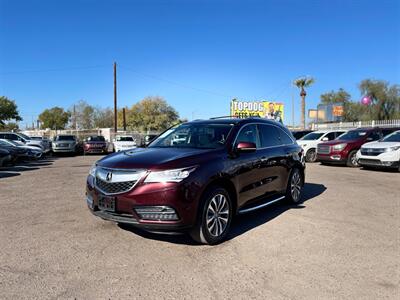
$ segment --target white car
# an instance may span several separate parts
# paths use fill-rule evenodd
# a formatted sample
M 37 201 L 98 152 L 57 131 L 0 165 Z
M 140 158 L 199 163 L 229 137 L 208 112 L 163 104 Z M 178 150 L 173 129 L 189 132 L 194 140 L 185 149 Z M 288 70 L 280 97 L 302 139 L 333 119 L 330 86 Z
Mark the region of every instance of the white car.
M 335 139 L 347 131 L 345 130 L 319 130 L 321 131 L 316 131 L 309 133 L 298 140 L 297 139 L 297 143 L 303 148 L 305 155 L 306 162 L 315 162 L 317 158 L 317 145 L 322 142 L 326 141 L 330 141 Z
M 367 143 L 364 144 L 356 154 L 357 160 L 359 165 L 365 167 L 382 167 L 397 168 L 400 172 L 400 129 L 388 135 L 381 140 Z
M 32 140 L 31 138 L 24 134 L 19 132 L 20 133 L 10 132 L 0 132 L 0 139 L 4 139 L 13 141 L 20 145 L 33 146 L 39 148 L 44 152 L 48 152 L 51 150 L 48 148 L 46 148 L 46 144 L 42 141 L 38 140 Z
M 136 140 L 131 136 L 116 136 L 116 137 L 113 143 L 114 151 L 117 152 L 118 152 L 131 149 L 138 147 L 137 146 Z

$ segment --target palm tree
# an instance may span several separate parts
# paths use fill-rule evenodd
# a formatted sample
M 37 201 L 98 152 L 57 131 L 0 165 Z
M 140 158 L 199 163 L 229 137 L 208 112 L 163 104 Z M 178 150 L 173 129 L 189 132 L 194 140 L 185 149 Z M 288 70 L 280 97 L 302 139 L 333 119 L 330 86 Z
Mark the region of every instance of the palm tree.
M 293 84 L 299 88 L 300 89 L 301 103 L 301 125 L 304 129 L 305 127 L 305 98 L 307 94 L 305 90 L 305 88 L 306 88 L 312 85 L 315 81 L 312 77 L 308 77 L 304 76 L 294 80 Z

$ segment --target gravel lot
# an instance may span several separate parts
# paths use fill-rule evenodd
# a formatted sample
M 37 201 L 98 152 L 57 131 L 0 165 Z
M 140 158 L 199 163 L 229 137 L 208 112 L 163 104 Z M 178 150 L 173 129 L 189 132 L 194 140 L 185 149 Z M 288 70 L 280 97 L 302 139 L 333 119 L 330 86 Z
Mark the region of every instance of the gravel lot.
M 50 158 L 20 166 L 0 169 L 0 299 L 62 299 L 66 298 L 89 299 L 166 298 L 200 298 L 227 299 L 231 298 L 316 299 L 383 299 L 400 299 L 400 173 L 373 171 L 308 164 L 303 204 L 297 207 L 279 204 L 236 219 L 230 239 L 224 243 L 215 247 L 195 245 L 187 236 L 160 236 L 141 232 L 98 219 L 90 214 L 84 201 L 85 178 L 91 165 L 100 156 Z

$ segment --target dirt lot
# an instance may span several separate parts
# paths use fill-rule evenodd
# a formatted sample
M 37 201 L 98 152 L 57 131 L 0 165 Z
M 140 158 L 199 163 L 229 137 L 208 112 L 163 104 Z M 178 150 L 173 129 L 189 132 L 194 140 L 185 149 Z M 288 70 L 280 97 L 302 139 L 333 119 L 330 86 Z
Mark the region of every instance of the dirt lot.
M 194 245 L 186 236 L 158 236 L 118 226 L 94 217 L 87 209 L 84 200 L 85 177 L 91 164 L 100 156 L 66 157 L 43 160 L 28 165 L 0 169 L 0 299 L 52 299 L 75 298 L 79 299 L 190 298 L 331 299 L 335 298 L 368 299 L 388 298 L 400 299 L 400 174 L 309 164 L 303 205 L 292 207 L 279 204 L 236 219 L 229 241 L 216 247 Z

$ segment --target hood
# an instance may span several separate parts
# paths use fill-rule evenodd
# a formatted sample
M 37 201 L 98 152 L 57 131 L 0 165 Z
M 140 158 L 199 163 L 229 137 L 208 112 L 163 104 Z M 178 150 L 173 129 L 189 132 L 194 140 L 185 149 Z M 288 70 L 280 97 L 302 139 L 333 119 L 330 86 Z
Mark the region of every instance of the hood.
M 210 160 L 210 155 L 203 155 L 207 153 L 212 155 L 213 153 L 217 154 L 220 150 L 211 149 L 165 148 L 137 148 L 109 155 L 98 161 L 98 166 L 109 168 L 132 169 L 138 168 L 143 169 L 163 169 L 188 167 L 200 163 L 204 160 Z
M 347 144 L 356 143 L 360 141 L 361 140 L 339 140 L 341 139 L 337 140 L 327 141 L 320 143 L 321 144 L 332 146 L 334 145 L 346 143 Z
M 386 148 L 400 146 L 400 142 L 387 142 L 373 141 L 375 142 L 370 142 L 363 145 L 361 148 L 372 148 L 377 149 L 382 148 Z

